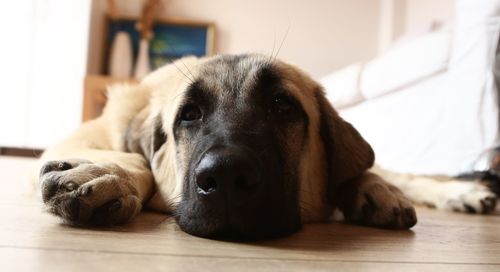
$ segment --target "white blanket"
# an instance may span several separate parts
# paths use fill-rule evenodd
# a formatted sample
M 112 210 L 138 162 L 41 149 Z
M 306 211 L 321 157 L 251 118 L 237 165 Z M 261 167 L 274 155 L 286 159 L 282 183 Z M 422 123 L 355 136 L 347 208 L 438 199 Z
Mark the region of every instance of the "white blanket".
M 494 93 L 480 86 L 473 88 L 459 88 L 460 82 L 467 84 L 463 81 L 457 82 L 456 88 L 449 88 L 449 74 L 442 73 L 412 86 L 400 92 L 367 101 L 354 107 L 341 110 L 340 114 L 348 121 L 352 123 L 370 143 L 376 152 L 376 162 L 383 167 L 396 171 L 421 174 L 442 174 L 455 175 L 468 170 L 480 152 L 494 144 L 496 138 L 498 126 L 498 108 L 495 104 Z
M 434 37 L 434 41 L 441 40 L 438 54 L 429 43 L 421 50 L 415 49 L 392 54 L 399 56 L 383 60 L 376 60 L 367 65 L 358 82 L 358 94 L 349 96 L 342 91 L 331 87 L 336 84 L 325 84 L 330 99 L 335 105 L 338 96 L 355 97 L 358 104 L 341 109 L 340 114 L 353 124 L 372 145 L 376 153 L 376 162 L 386 168 L 397 171 L 421 174 L 440 174 L 455 175 L 471 169 L 472 164 L 481 152 L 500 143 L 499 96 L 494 76 L 494 66 L 500 30 L 500 0 L 456 0 L 456 11 L 453 37 L 451 37 L 451 50 L 444 50 L 450 39 Z M 445 69 L 439 68 L 446 56 L 448 60 Z M 435 66 L 424 60 L 432 56 Z M 361 103 L 360 96 L 364 99 Z
M 335 107 L 342 108 L 354 105 L 365 100 L 381 96 L 396 91 L 403 89 L 424 79 L 447 69 L 450 53 L 451 31 L 442 31 L 427 34 L 409 43 L 404 44 L 392 49 L 385 54 L 365 64 L 357 63 L 335 72 L 321 79 L 321 82 L 325 88 L 328 97 Z M 424 57 L 422 52 L 426 52 Z

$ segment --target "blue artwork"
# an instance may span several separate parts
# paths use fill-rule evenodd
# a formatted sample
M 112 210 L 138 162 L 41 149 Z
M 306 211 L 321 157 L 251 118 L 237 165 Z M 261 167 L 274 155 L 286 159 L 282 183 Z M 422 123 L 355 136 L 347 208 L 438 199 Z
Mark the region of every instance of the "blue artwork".
M 203 56 L 208 54 L 207 49 L 208 28 L 205 26 L 194 26 L 188 25 L 166 24 L 158 23 L 153 28 L 154 35 L 150 42 L 149 52 L 151 69 L 153 70 L 181 57 L 188 55 Z M 124 31 L 128 33 L 132 41 L 132 48 L 134 56 L 134 60 L 137 55 L 139 44 L 140 34 L 135 28 L 135 21 L 131 20 L 121 19 L 116 21 L 110 21 L 108 24 L 109 30 L 107 34 L 107 45 L 112 44 L 112 41 L 117 32 Z M 105 56 L 108 59 L 110 49 L 108 45 Z

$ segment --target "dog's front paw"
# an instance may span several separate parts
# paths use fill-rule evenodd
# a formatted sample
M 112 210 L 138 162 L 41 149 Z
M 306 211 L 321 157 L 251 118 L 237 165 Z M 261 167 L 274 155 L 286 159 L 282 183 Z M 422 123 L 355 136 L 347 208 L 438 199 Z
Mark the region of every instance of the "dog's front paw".
M 43 201 L 48 211 L 60 217 L 70 224 L 77 225 L 106 225 L 126 223 L 134 217 L 142 208 L 141 202 L 137 196 L 137 191 L 129 182 L 130 178 L 125 170 L 114 164 L 97 164 L 84 160 L 65 160 L 63 161 L 50 161 L 44 164 L 40 172 L 40 183 Z
M 347 184 L 348 188 L 343 192 L 345 193 L 341 198 L 341 208 L 346 219 L 353 223 L 362 225 L 396 229 L 407 229 L 413 227 L 417 222 L 416 212 L 410 200 L 397 188 L 379 180 L 378 176 L 373 176 L 373 180 L 365 178 L 352 184 Z

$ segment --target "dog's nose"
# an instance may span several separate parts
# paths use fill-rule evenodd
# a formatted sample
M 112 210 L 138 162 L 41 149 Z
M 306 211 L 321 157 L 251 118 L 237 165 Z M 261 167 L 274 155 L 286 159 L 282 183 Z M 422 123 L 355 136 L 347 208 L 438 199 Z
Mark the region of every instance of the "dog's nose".
M 195 169 L 195 180 L 197 188 L 197 193 L 201 195 L 207 195 L 219 191 L 224 191 L 227 193 L 235 193 L 248 191 L 258 186 L 260 182 L 259 172 L 255 160 L 253 160 L 241 150 L 234 148 L 219 148 L 217 149 L 208 151 L 202 158 Z

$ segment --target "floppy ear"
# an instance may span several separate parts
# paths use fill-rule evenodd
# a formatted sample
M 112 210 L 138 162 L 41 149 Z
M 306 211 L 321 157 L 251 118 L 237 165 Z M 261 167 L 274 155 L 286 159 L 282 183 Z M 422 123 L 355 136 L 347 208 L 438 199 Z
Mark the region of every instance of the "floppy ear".
M 145 108 L 135 117 L 131 121 L 124 135 L 124 144 L 126 151 L 142 154 L 147 160 L 152 161 L 154 155 L 166 141 L 167 137 L 163 130 L 161 116 L 158 116 L 153 119 L 149 118 L 149 108 Z
M 327 100 L 322 91 L 317 93 L 317 100 L 320 112 L 320 133 L 324 146 L 327 160 L 328 174 L 328 196 L 332 198 L 336 188 L 341 184 L 357 177 L 373 165 L 374 161 L 374 153 L 371 147 L 351 124 L 342 119 Z

